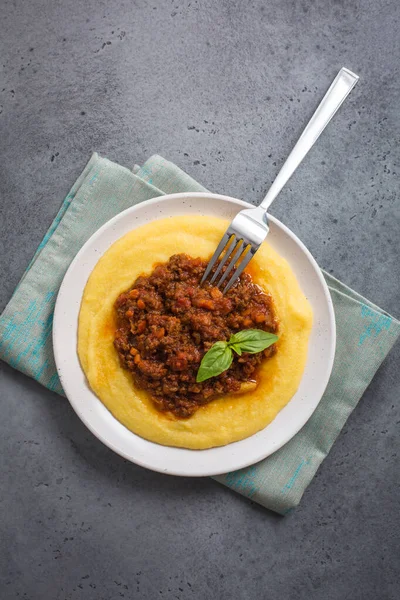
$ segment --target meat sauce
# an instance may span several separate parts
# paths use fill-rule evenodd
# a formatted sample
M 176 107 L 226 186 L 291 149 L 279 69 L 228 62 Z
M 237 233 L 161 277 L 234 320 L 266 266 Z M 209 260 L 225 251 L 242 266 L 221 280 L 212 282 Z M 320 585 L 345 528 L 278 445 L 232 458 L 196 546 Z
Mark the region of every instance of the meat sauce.
M 272 298 L 253 282 L 249 274 L 243 273 L 237 283 L 224 295 L 215 286 L 207 285 L 200 287 L 199 283 L 207 265 L 207 261 L 179 253 L 171 257 L 167 263 L 157 265 L 151 274 L 138 277 L 130 289 L 120 294 L 115 303 L 118 324 L 114 342 L 122 367 L 132 372 L 135 385 L 149 392 L 158 410 L 171 412 L 175 417 L 188 418 L 202 405 L 221 395 L 240 391 L 246 383 L 255 379 L 257 366 L 276 352 L 275 344 L 256 354 L 243 353 L 241 357 L 235 354 L 231 367 L 226 371 L 201 383 L 196 383 L 196 376 L 203 356 L 216 341 L 229 339 L 230 335 L 244 329 L 260 329 L 273 333 L 278 331 L 278 323 L 274 312 Z

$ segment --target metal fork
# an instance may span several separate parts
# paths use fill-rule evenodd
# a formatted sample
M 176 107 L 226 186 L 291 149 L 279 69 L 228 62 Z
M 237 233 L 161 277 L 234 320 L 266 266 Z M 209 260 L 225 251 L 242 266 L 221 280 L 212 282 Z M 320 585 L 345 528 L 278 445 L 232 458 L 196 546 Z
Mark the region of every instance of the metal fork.
M 348 69 L 342 68 L 334 80 L 277 176 L 261 204 L 257 207 L 240 211 L 234 218 L 221 240 L 205 271 L 201 283 L 205 281 L 219 261 L 217 268 L 210 278 L 210 283 L 219 288 L 227 281 L 223 290 L 224 294 L 230 289 L 248 264 L 266 237 L 269 231 L 267 209 L 282 189 L 330 121 L 357 82 L 359 77 Z

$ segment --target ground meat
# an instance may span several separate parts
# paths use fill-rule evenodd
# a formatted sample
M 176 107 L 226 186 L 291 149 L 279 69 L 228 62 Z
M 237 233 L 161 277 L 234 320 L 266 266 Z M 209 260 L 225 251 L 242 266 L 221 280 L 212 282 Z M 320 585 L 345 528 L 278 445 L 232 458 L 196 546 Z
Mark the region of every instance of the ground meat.
M 198 286 L 208 262 L 198 258 L 194 259 L 184 254 L 171 256 L 168 263 L 157 265 L 150 275 L 138 277 L 130 289 L 120 295 L 115 302 L 118 324 L 114 342 L 122 367 L 131 371 L 136 384 L 150 393 L 157 408 L 162 411 L 168 411 L 181 418 L 189 417 L 202 405 L 209 402 L 218 395 L 240 391 L 242 384 L 255 379 L 257 366 L 276 352 L 275 345 L 257 354 L 244 353 L 239 357 L 235 352 L 232 366 L 220 375 L 200 383 L 196 383 L 196 375 L 204 355 L 216 341 L 229 339 L 231 334 L 241 330 L 255 328 L 275 333 L 279 327 L 274 313 L 272 298 L 253 282 L 249 274 L 243 273 L 237 283 L 224 295 L 216 287 L 208 285 Z

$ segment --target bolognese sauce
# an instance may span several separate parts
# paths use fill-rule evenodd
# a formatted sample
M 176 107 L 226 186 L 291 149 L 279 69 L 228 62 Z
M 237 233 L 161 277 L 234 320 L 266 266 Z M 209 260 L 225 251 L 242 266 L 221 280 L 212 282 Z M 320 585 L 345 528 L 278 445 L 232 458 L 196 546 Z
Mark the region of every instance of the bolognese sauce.
M 274 333 L 278 331 L 278 322 L 274 310 L 272 297 L 255 284 L 248 273 L 242 273 L 236 284 L 224 295 L 218 288 L 211 285 L 199 286 L 208 261 L 183 254 L 178 254 L 171 257 L 167 263 L 156 265 L 152 273 L 138 277 L 131 288 L 119 295 L 115 303 L 118 323 L 114 342 L 122 367 L 132 372 L 135 384 L 149 393 L 158 411 L 170 411 L 175 417 L 184 418 L 190 417 L 199 407 L 224 394 L 239 392 L 248 382 L 256 379 L 257 366 L 276 352 L 275 344 L 260 353 L 235 355 L 231 367 L 219 375 L 200 383 L 196 382 L 196 375 L 203 357 L 215 342 L 229 339 L 231 335 L 245 329 L 255 328 Z

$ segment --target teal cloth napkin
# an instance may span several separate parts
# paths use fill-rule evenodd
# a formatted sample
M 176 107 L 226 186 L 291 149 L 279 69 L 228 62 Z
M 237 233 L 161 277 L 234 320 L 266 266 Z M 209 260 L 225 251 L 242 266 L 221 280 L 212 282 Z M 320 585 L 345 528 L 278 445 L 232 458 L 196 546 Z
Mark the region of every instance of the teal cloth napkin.
M 78 251 L 90 236 L 103 224 L 122 210 L 147 199 L 169 193 L 206 190 L 202 186 L 176 166 L 159 156 L 153 156 L 141 167 L 134 166 L 132 171 L 94 154 L 65 199 L 57 215 L 41 243 L 0 319 L 0 357 L 11 365 L 55 392 L 63 394 L 54 361 L 51 337 L 53 313 L 57 293 L 67 268 Z M 400 334 L 400 323 L 378 307 L 324 272 L 334 303 L 337 327 L 337 347 L 333 372 L 325 393 L 317 409 L 302 430 L 281 449 L 266 459 L 248 468 L 216 477 L 218 481 L 270 509 L 285 515 L 298 504 L 305 490 L 382 362 Z

